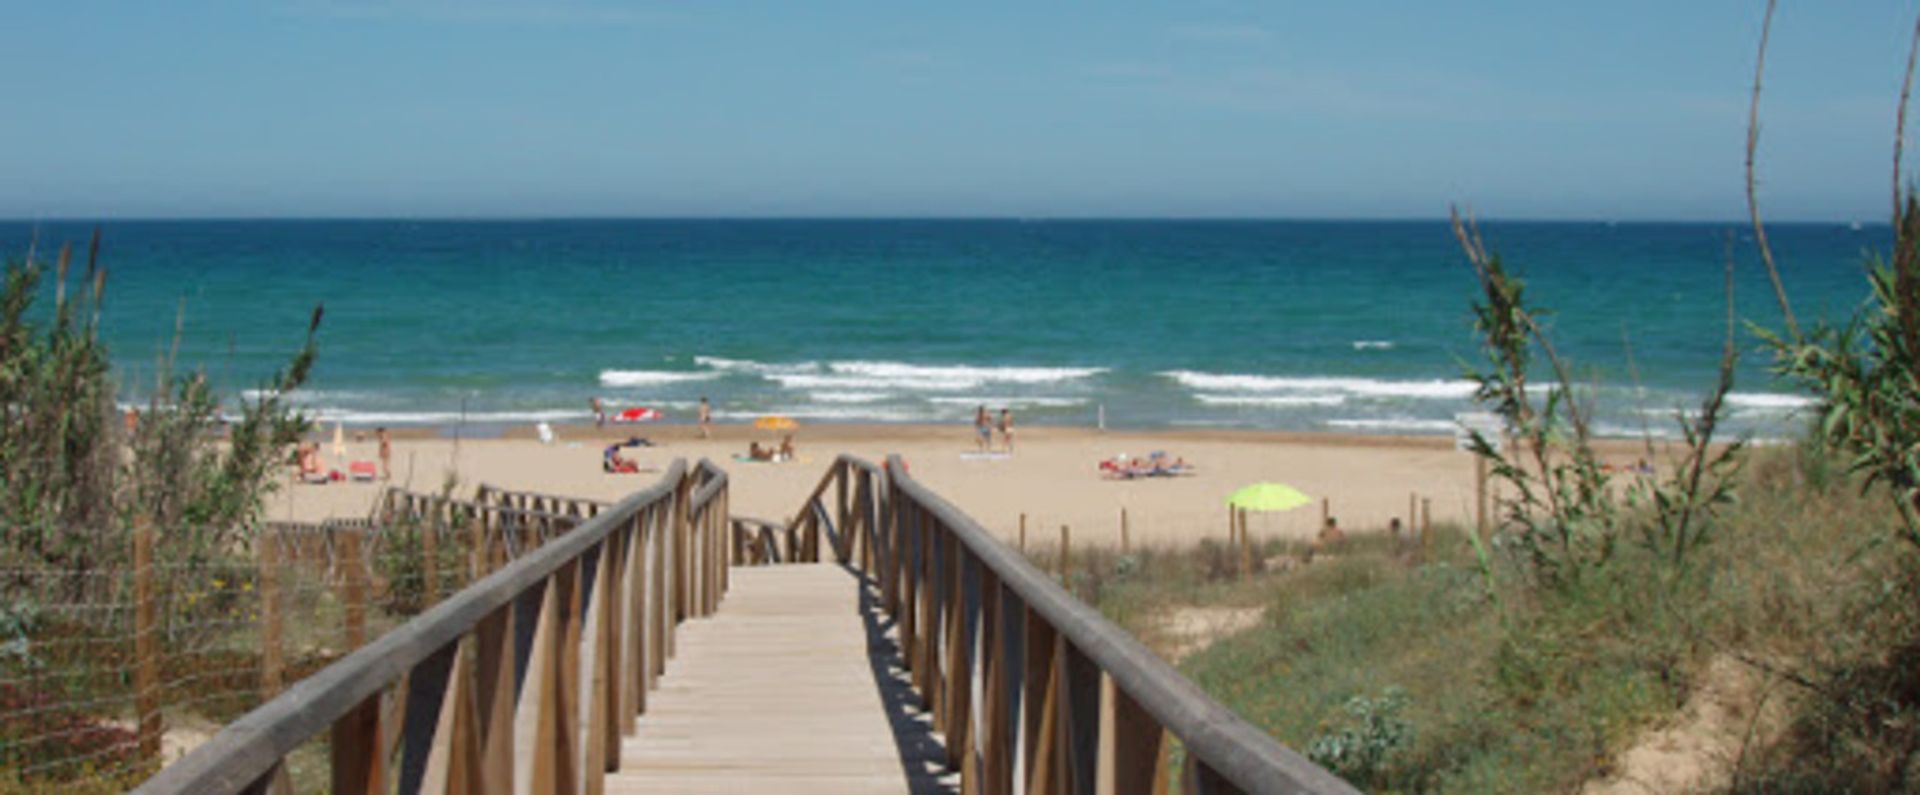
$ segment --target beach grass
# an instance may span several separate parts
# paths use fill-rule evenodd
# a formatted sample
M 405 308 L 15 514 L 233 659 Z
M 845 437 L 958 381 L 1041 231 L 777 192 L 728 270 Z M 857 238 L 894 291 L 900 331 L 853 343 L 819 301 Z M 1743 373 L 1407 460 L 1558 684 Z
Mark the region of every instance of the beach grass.
M 1369 769 L 1340 771 L 1371 791 L 1561 792 L 1622 773 L 1623 754 L 1651 730 L 1686 724 L 1688 702 L 1727 670 L 1737 671 L 1746 724 L 1710 728 L 1749 735 L 1723 740 L 1712 786 L 1748 790 L 1879 790 L 1904 779 L 1898 767 L 1911 764 L 1912 674 L 1898 675 L 1919 618 L 1910 550 L 1885 541 L 1896 520 L 1825 454 L 1798 445 L 1759 450 L 1740 484 L 1744 499 L 1718 519 L 1717 537 L 1691 566 L 1676 571 L 1657 550 L 1627 545 L 1610 565 L 1565 588 L 1525 589 L 1489 583 L 1477 569 L 1464 527 L 1438 526 L 1426 551 L 1382 533 L 1355 533 L 1341 549 L 1321 551 L 1312 563 L 1274 564 L 1304 557 L 1304 545 L 1267 544 L 1264 572 L 1248 579 L 1220 572 L 1211 549 L 1076 552 L 1075 591 L 1164 654 L 1180 648 L 1167 617 L 1182 608 L 1263 608 L 1258 621 L 1179 661 L 1180 668 L 1217 699 L 1303 753 L 1349 723 L 1349 704 L 1401 692 L 1406 700 L 1395 716 L 1411 735 Z M 1877 705 L 1881 729 L 1861 721 L 1862 705 Z

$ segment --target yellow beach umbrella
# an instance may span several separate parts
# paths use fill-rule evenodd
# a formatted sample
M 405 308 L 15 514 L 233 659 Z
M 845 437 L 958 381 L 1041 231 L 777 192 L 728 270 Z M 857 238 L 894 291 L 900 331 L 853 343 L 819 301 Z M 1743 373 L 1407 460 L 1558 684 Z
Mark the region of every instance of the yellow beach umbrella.
M 798 423 L 790 417 L 775 415 L 768 415 L 758 418 L 754 423 L 754 427 L 762 430 L 783 431 L 792 430 L 798 427 Z
M 1282 483 L 1264 482 L 1246 486 L 1234 492 L 1227 500 L 1229 506 L 1253 511 L 1268 512 L 1277 512 L 1290 510 L 1312 503 L 1313 498 L 1293 487 Z

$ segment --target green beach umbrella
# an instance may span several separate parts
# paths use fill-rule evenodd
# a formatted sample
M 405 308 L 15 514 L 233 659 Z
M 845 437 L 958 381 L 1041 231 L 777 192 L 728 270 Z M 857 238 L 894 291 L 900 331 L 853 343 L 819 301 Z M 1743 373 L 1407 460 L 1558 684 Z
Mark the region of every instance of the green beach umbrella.
M 1249 485 L 1234 492 L 1226 501 L 1230 506 L 1254 511 L 1273 512 L 1289 510 L 1309 504 L 1313 501 L 1311 497 L 1293 487 L 1279 483 L 1268 482 Z

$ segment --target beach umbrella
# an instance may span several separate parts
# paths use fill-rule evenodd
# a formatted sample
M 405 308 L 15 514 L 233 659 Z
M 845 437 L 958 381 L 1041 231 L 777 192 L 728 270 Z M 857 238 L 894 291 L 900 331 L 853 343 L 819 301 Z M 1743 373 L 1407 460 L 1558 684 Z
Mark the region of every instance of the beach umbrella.
M 793 430 L 798 427 L 798 423 L 790 417 L 775 415 L 765 415 L 755 420 L 754 427 L 762 430 L 783 431 Z
M 333 455 L 337 458 L 345 458 L 347 454 L 343 422 L 336 421 L 331 445 Z
M 1293 487 L 1282 483 L 1264 482 L 1246 486 L 1234 492 L 1227 500 L 1229 506 L 1253 511 L 1268 512 L 1286 511 L 1312 503 L 1313 498 Z
M 635 423 L 656 421 L 661 418 L 661 413 L 656 409 L 648 407 L 631 407 L 620 412 L 612 418 L 615 423 Z

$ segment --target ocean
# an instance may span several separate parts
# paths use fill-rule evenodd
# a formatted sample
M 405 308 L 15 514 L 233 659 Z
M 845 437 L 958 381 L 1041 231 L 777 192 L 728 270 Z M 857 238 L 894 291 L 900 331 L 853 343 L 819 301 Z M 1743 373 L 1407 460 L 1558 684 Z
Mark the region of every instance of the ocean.
M 699 397 L 710 397 L 722 422 L 780 413 L 805 422 L 968 422 L 977 406 L 1010 407 L 1021 424 L 1247 428 L 1378 433 L 1450 433 L 1454 413 L 1473 409 L 1462 365 L 1481 358 L 1470 324 L 1476 282 L 1443 221 L 659 220 L 383 221 L 120 221 L 104 223 L 103 263 L 110 271 L 103 328 L 128 402 L 151 392 L 156 360 L 182 322 L 180 361 L 202 368 L 231 395 L 256 387 L 297 348 L 314 303 L 326 304 L 318 366 L 299 402 L 319 419 L 356 425 L 506 425 L 589 420 L 589 400 L 661 409 L 669 422 L 690 422 Z M 1593 391 L 1602 433 L 1674 435 L 1673 412 L 1693 404 L 1710 383 L 1725 331 L 1724 261 L 1733 254 L 1743 359 L 1731 404 L 1734 429 L 1762 436 L 1792 434 L 1808 400 L 1773 379 L 1749 323 L 1778 328 L 1778 313 L 1744 227 L 1734 223 L 1486 223 L 1487 240 L 1526 281 L 1529 299 L 1546 308 L 1557 346 Z M 1891 246 L 1886 225 L 1785 224 L 1768 227 L 1800 316 L 1841 320 L 1867 297 L 1862 253 Z M 0 251 L 17 260 L 37 237 L 43 255 L 62 242 L 82 250 L 93 224 L 2 222 Z

